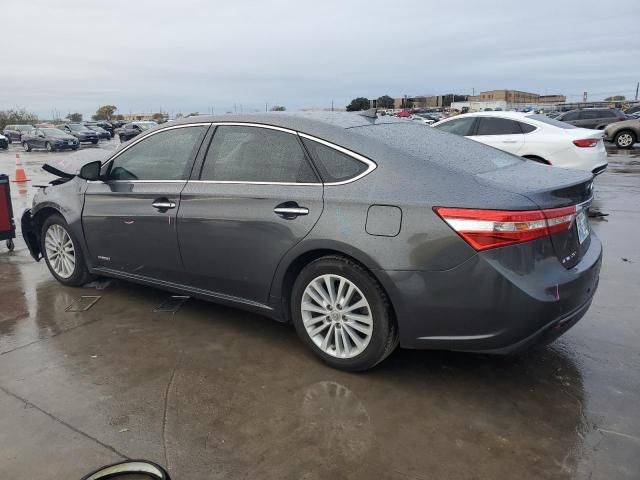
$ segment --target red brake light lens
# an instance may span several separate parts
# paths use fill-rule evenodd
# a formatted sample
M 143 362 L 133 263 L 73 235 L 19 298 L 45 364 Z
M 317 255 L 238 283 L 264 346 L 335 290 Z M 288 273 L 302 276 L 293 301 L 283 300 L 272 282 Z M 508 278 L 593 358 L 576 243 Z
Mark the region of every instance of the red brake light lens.
M 576 215 L 576 206 L 571 206 L 553 209 L 520 211 L 485 210 L 458 208 L 434 207 L 434 212 L 439 216 L 470 245 L 478 251 L 525 242 L 548 236 L 560 231 L 569 229 Z
M 580 139 L 572 141 L 574 142 L 572 143 L 578 147 L 594 147 L 598 144 L 599 140 L 600 139 Z

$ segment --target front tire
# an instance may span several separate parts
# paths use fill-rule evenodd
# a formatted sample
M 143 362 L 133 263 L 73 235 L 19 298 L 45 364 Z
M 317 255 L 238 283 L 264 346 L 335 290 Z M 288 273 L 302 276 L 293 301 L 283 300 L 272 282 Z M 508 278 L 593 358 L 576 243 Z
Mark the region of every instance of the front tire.
M 628 149 L 632 148 L 635 143 L 636 143 L 637 139 L 635 135 L 632 131 L 625 130 L 617 133 L 615 137 L 614 141 L 617 147 L 621 149 Z
M 93 277 L 88 270 L 86 262 L 78 240 L 73 234 L 67 223 L 61 215 L 53 214 L 46 218 L 41 228 L 41 251 L 51 274 L 61 283 L 68 286 L 80 286 L 90 281 Z
M 25 152 L 31 152 L 32 148 L 29 144 L 29 143 L 25 141 L 25 142 L 22 143 L 23 148 Z
M 315 354 L 332 367 L 347 371 L 363 371 L 371 368 L 383 360 L 394 350 L 398 343 L 397 329 L 390 304 L 386 294 L 371 273 L 357 263 L 340 256 L 327 256 L 313 261 L 302 270 L 294 283 L 291 300 L 291 313 L 297 333 Z

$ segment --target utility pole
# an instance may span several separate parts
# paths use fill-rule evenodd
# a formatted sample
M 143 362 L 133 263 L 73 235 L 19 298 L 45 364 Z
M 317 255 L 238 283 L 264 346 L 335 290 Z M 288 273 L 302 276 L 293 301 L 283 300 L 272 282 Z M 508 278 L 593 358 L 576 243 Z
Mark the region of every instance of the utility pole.
M 332 98 L 331 105 L 331 110 L 333 113 L 334 109 L 334 101 Z
M 265 112 L 269 111 L 268 110 L 268 104 L 269 103 L 265 102 Z
M 635 99 L 637 102 L 638 98 L 638 95 L 640 86 L 640 82 L 637 82 L 636 90 L 635 95 Z

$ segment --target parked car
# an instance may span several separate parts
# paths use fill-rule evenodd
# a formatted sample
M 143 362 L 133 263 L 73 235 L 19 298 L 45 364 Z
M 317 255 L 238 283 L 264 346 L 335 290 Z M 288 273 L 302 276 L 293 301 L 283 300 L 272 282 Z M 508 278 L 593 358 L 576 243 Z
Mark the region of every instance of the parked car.
M 563 113 L 556 117 L 557 120 L 571 124 L 578 127 L 603 130 L 605 126 L 611 123 L 619 121 L 626 120 L 626 115 L 619 110 L 615 109 L 601 108 L 587 108 L 574 110 Z
M 573 168 L 590 172 L 597 175 L 605 170 L 608 163 L 605 149 L 600 131 L 581 128 L 549 118 L 545 115 L 514 112 L 478 112 L 462 115 L 444 120 L 433 125 L 436 129 L 466 137 L 470 139 L 537 162 L 564 168 Z
M 137 122 L 126 123 L 122 128 L 118 130 L 118 134 L 121 142 L 125 142 L 133 138 L 148 129 L 157 126 L 156 122 L 148 121 L 135 121 Z
M 640 113 L 640 105 L 635 105 L 625 110 L 625 114 L 630 115 L 636 113 Z
M 604 131 L 604 140 L 606 141 L 615 143 L 618 148 L 625 149 L 630 149 L 640 138 L 640 119 L 632 119 L 614 123 L 607 126 Z
M 80 143 L 85 142 L 90 142 L 93 144 L 97 144 L 99 139 L 98 138 L 98 134 L 94 131 L 83 125 L 78 123 L 70 123 L 68 124 L 59 125 L 58 129 L 77 138 Z
M 76 137 L 56 128 L 36 128 L 27 133 L 23 134 L 22 139 L 22 145 L 25 151 L 29 152 L 34 148 L 40 148 L 52 151 L 68 149 L 75 150 L 79 149 L 79 142 Z
M 428 116 L 417 114 L 415 114 L 411 116 L 411 120 L 416 122 L 420 124 L 429 125 L 433 124 L 435 122 L 432 118 L 426 117 Z
M 8 149 L 9 141 L 9 140 L 5 135 L 1 134 L 0 135 L 0 149 L 4 149 L 4 150 Z
M 34 128 L 33 125 L 7 125 L 3 131 L 3 135 L 8 138 L 9 143 L 16 141 L 20 142 L 23 133 L 29 132 L 30 130 Z
M 96 132 L 98 136 L 98 139 L 109 139 L 112 137 L 111 136 L 110 132 L 96 125 L 85 125 L 87 128 Z
M 588 309 L 597 287 L 603 246 L 590 229 L 586 212 L 592 198 L 592 174 L 580 171 L 553 169 L 447 133 L 385 116 L 337 113 L 232 115 L 189 119 L 146 131 L 103 161 L 87 163 L 75 174 L 44 166 L 61 177 L 36 193 L 32 208 L 22 215 L 22 233 L 33 257 L 44 259 L 53 277 L 66 286 L 80 286 L 96 275 L 119 278 L 250 310 L 293 324 L 305 344 L 328 365 L 350 371 L 372 368 L 398 346 L 504 353 L 557 337 L 578 321 Z
M 638 111 L 634 112 L 626 115 L 630 118 L 635 119 L 640 119 L 640 111 Z
M 88 127 L 92 127 L 94 126 L 99 127 L 109 132 L 110 136 L 109 138 L 113 138 L 115 134 L 115 129 L 113 125 L 109 122 L 105 121 L 93 121 L 89 122 L 84 122 L 84 125 Z

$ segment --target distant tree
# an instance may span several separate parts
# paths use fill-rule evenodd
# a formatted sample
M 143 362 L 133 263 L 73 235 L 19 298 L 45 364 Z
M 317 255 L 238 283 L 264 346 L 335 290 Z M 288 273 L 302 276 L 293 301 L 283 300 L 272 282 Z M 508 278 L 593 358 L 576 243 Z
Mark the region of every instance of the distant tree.
M 376 102 L 377 108 L 381 108 L 390 109 L 394 107 L 394 99 L 391 97 L 387 95 L 382 95 L 384 96 L 379 97 Z
M 164 120 L 164 114 L 160 113 L 155 113 L 152 115 L 152 119 L 157 122 L 160 122 Z
M 370 100 L 365 97 L 357 97 L 351 101 L 351 102 L 346 108 L 347 111 L 355 111 L 366 110 L 370 108 Z
M 83 119 L 83 115 L 80 113 L 74 112 L 76 113 L 71 113 L 66 117 L 68 121 L 73 122 L 81 122 Z
M 283 106 L 274 105 L 270 110 L 271 111 L 284 111 L 287 109 Z
M 605 98 L 604 101 L 622 101 L 626 100 L 626 99 L 624 95 L 618 95 L 614 96 L 610 96 Z
M 93 120 L 111 120 L 114 114 L 118 107 L 111 105 L 103 105 L 98 108 L 95 115 L 91 116 Z
M 16 110 L 11 109 L 4 111 L 0 111 L 0 130 L 4 129 L 6 125 L 11 124 L 34 124 L 38 122 L 38 117 L 36 114 L 29 112 L 24 109 Z
M 175 115 L 175 119 L 178 119 L 183 118 L 183 114 L 182 113 L 178 113 Z

